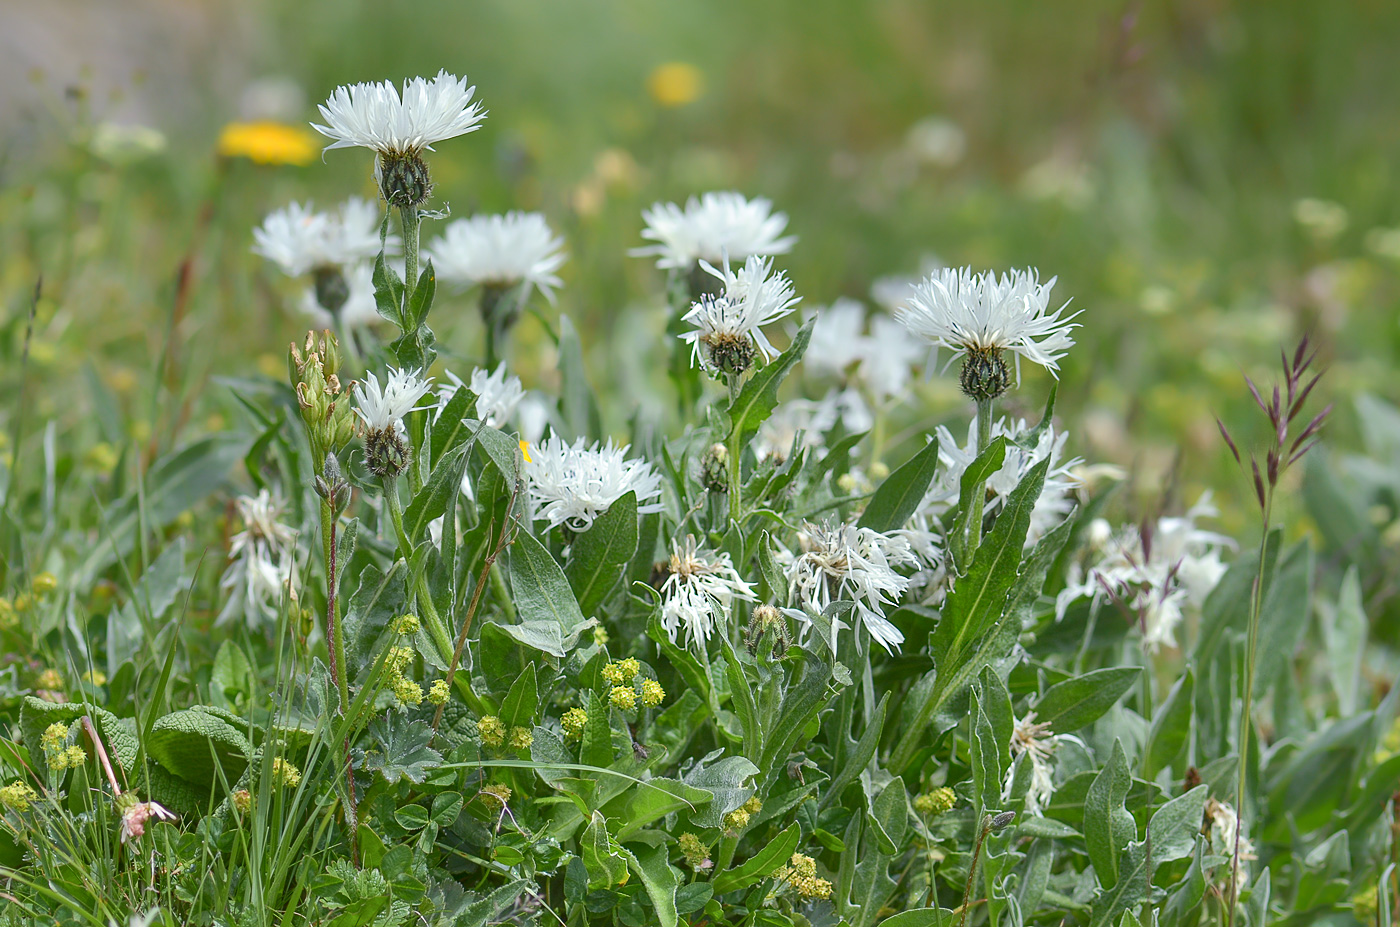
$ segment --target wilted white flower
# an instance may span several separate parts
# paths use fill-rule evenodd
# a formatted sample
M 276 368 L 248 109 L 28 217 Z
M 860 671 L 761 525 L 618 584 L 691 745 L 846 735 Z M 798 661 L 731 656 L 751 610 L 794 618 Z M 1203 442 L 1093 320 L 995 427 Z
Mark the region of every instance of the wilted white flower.
M 379 224 L 380 216 L 376 205 L 362 198 L 351 197 L 335 212 L 318 212 L 308 203 L 292 203 L 269 214 L 260 227 L 254 230 L 254 252 L 277 264 L 288 276 L 298 276 L 324 268 L 339 268 L 375 257 L 380 250 Z M 392 251 L 399 243 L 396 236 L 384 243 Z
M 322 305 L 315 286 L 309 286 L 303 292 L 299 307 L 302 312 L 310 318 L 317 329 L 328 329 L 338 322 L 344 328 L 351 331 L 366 328 L 383 320 L 378 312 L 374 289 L 372 267 L 367 263 L 360 263 L 344 269 L 343 278 L 347 290 L 345 301 L 335 313 L 330 312 Z
M 1101 546 L 1096 563 L 1085 572 L 1075 566 L 1065 588 L 1057 596 L 1057 619 L 1063 616 L 1070 603 L 1080 598 L 1090 598 L 1096 605 L 1107 597 L 1137 614 L 1144 647 L 1152 651 L 1161 646 L 1176 647 L 1175 629 L 1183 618 L 1183 604 L 1199 608 L 1226 570 L 1219 555 L 1234 544 L 1228 537 L 1196 527 L 1197 519 L 1218 516 L 1207 492 L 1183 517 L 1165 517 L 1141 527 L 1129 527 L 1111 535 Z
M 727 620 L 732 601 L 736 599 L 754 601 L 753 589 L 736 573 L 729 554 L 709 551 L 698 545 L 693 536 L 688 536 L 684 542 L 674 541 L 668 567 L 668 575 L 661 590 L 663 600 L 661 616 L 662 625 L 673 643 L 682 635 L 684 647 L 696 643 L 702 650 L 716 626 L 721 625 Z
M 783 273 L 772 273 L 771 260 L 752 255 L 737 273 L 731 272 L 727 261 L 721 270 L 701 261 L 705 270 L 724 282 L 724 293 L 718 296 L 703 295 L 682 318 L 695 329 L 681 334 L 681 339 L 693 345 L 693 360 L 702 361 L 702 345 L 712 368 L 728 373 L 741 373 L 750 367 L 756 355 L 761 355 L 766 362 L 777 353 L 761 328 L 790 314 L 798 301 L 791 284 Z
M 683 208 L 673 203 L 658 203 L 642 214 L 647 224 L 641 236 L 657 243 L 632 250 L 634 256 L 658 256 L 657 267 L 664 269 L 691 270 L 700 259 L 715 264 L 725 260 L 742 261 L 753 255 L 769 256 L 787 253 L 797 239 L 793 236 L 780 237 L 788 222 L 784 213 L 772 213 L 772 202 L 762 196 L 749 200 L 737 192 L 708 192 L 699 198 L 691 197 Z
M 1216 881 L 1223 881 L 1233 868 L 1237 847 L 1240 862 L 1237 873 L 1234 889 L 1237 896 L 1249 882 L 1249 869 L 1246 862 L 1257 858 L 1252 842 L 1241 830 L 1241 824 L 1234 808 L 1227 803 L 1212 798 L 1207 801 L 1204 815 L 1209 823 L 1207 833 L 1207 851 L 1210 855 L 1226 857 L 1226 862 L 1221 864 L 1222 873 L 1217 869 Z
M 1018 376 L 1021 357 L 1056 372 L 1059 360 L 1074 343 L 1068 332 L 1077 325 L 1071 321 L 1077 314 L 1061 319 L 1065 307 L 1049 312 L 1048 299 L 1056 278 L 1040 284 L 1036 270 L 1016 271 L 998 277 L 993 271 L 975 275 L 969 268 L 937 270 L 920 283 L 896 316 L 911 332 L 929 342 L 935 351 L 943 347 L 964 358 L 961 381 L 964 391 L 976 399 L 995 398 L 1011 384 L 1002 352 L 1013 352 Z
M 587 531 L 595 518 L 607 511 L 610 506 L 629 491 L 635 491 L 640 512 L 653 512 L 662 509 L 659 499 L 661 492 L 661 478 L 645 460 L 625 457 L 629 446 L 616 447 L 610 439 L 605 446 L 585 446 L 586 439 L 580 438 L 571 445 L 557 436 L 551 436 L 539 444 L 530 446 L 525 462 L 531 502 L 540 507 L 538 514 L 553 526 L 564 525 L 577 532 Z
M 327 125 L 312 124 L 313 128 L 333 141 L 326 150 L 349 147 L 365 147 L 375 151 L 382 157 L 416 155 L 438 143 L 477 130 L 485 114 L 478 102 L 471 102 L 476 87 L 468 87 L 466 80 L 442 70 L 431 81 L 418 77 L 404 81 L 402 95 L 392 82 L 362 83 L 337 87 L 328 100 L 317 107 Z
M 158 821 L 172 821 L 177 819 L 177 815 L 155 801 L 131 803 L 121 814 L 120 839 L 122 843 L 144 836 L 146 823 L 153 817 Z
M 431 258 L 438 275 L 445 280 L 463 285 L 487 285 L 505 288 L 524 282 L 526 296 L 530 287 L 536 287 L 553 303 L 554 289 L 563 284 L 555 272 L 565 262 L 567 255 L 561 250 L 564 238 L 553 235 L 542 214 L 513 211 L 503 215 L 479 215 L 449 223 L 441 236 L 433 241 L 425 251 Z
M 888 535 L 849 523 L 828 524 L 805 523 L 798 538 L 802 552 L 792 560 L 786 571 L 790 593 L 796 596 L 807 611 L 820 614 L 833 601 L 851 601 L 855 603 L 856 627 L 863 626 L 874 640 L 889 652 L 895 652 L 903 640 L 903 634 L 882 615 L 883 606 L 897 602 L 908 587 L 908 579 L 897 572 L 896 567 L 919 565 L 907 539 L 897 535 Z
M 284 591 L 288 591 L 292 576 L 295 532 L 279 521 L 283 508 L 283 501 L 264 488 L 255 496 L 241 496 L 234 501 L 244 528 L 232 537 L 230 543 L 230 563 L 220 581 L 220 587 L 228 592 L 228 598 L 215 623 L 224 624 L 240 613 L 251 628 L 273 619 Z
M 1012 758 L 1023 755 L 1031 766 L 1031 778 L 1025 798 L 1025 810 L 1028 815 L 1040 816 L 1048 803 L 1054 791 L 1050 759 L 1061 737 L 1051 732 L 1049 722 L 1035 722 L 1035 712 L 1030 712 L 1023 718 L 1016 719 L 1010 746 Z M 1010 799 L 1016 771 L 1014 764 L 1007 771 L 1003 788 L 1003 800 Z

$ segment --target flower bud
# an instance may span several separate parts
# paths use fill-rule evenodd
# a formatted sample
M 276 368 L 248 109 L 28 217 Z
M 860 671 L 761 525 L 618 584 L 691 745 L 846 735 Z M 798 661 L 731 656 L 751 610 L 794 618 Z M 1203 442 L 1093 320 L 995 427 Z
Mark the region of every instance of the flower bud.
M 431 194 L 433 186 L 427 165 L 415 152 L 400 154 L 382 153 L 379 166 L 381 193 L 388 205 L 404 208 L 414 208 L 426 201 Z
M 714 443 L 701 458 L 700 469 L 700 482 L 707 491 L 713 493 L 723 493 L 728 491 L 728 449 L 723 443 Z

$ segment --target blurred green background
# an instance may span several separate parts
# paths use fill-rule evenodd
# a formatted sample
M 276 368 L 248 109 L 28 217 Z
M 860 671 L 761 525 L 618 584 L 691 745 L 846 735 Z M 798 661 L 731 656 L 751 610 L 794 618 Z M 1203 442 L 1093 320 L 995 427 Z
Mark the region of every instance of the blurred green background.
M 41 274 L 26 394 L 31 430 L 53 417 L 60 444 L 164 447 L 231 424 L 240 412 L 216 377 L 282 376 L 285 346 L 307 323 L 294 311 L 299 288 L 249 252 L 252 225 L 293 197 L 329 205 L 351 193 L 374 195 L 366 151 L 332 151 L 304 166 L 263 166 L 214 154 L 224 124 L 260 115 L 304 124 L 336 84 L 450 71 L 470 76 L 490 113 L 481 132 L 442 144 L 431 161 L 441 201 L 456 214 L 538 208 L 569 241 L 559 311 L 579 324 L 609 427 L 624 436 L 634 409 L 661 416 L 670 406 L 663 370 L 664 280 L 647 260 L 631 258 L 649 204 L 717 188 L 770 197 L 800 243 L 782 260 L 808 307 L 867 293 L 878 276 L 915 273 L 930 258 L 979 268 L 1036 265 L 1082 313 L 1079 341 L 1062 370 L 1059 415 L 1071 431 L 1070 453 L 1129 469 L 1126 514 L 1152 508 L 1171 486 L 1184 502 L 1213 487 L 1235 527 L 1249 522 L 1248 491 L 1215 432 L 1218 414 L 1244 443 L 1259 431 L 1240 373 L 1271 381 L 1279 347 L 1311 332 L 1329 372 L 1319 392 L 1340 405 L 1327 439 L 1338 447 L 1357 443 L 1350 397 L 1363 392 L 1400 399 L 1400 164 L 1400 106 L 1393 64 L 1400 41 L 1400 5 L 1390 0 L 1166 3 L 778 0 L 676 4 L 633 2 L 372 3 L 315 1 L 284 4 L 161 3 L 0 6 L 0 33 L 9 35 L 0 180 L 0 431 L 12 432 L 29 300 Z M 450 365 L 465 369 L 479 349 L 472 299 L 446 292 L 433 313 Z M 906 436 L 968 414 L 949 377 L 922 384 L 901 413 Z M 538 321 L 523 324 L 513 361 L 528 386 L 551 387 L 554 361 Z M 1011 407 L 1028 412 L 1040 408 L 1049 380 L 1030 371 Z M 114 138 L 107 125 L 152 127 L 160 136 Z M 77 27 L 102 9 L 116 33 Z

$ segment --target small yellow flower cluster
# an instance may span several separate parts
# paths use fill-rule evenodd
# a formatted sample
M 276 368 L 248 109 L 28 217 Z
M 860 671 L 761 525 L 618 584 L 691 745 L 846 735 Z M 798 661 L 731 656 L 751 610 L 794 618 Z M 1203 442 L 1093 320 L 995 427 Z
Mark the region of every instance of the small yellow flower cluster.
M 34 789 L 25 782 L 18 780 L 8 785 L 0 788 L 0 805 L 18 812 L 25 812 L 38 797 Z
M 440 679 L 433 682 L 428 693 L 427 698 L 430 703 L 436 706 L 445 705 L 449 699 L 449 687 L 445 679 Z
M 629 711 L 635 708 L 637 699 L 635 687 L 628 685 L 617 685 L 612 688 L 609 697 L 612 705 L 622 711 Z
M 95 686 L 104 686 L 108 680 L 106 674 L 99 670 L 90 670 L 83 673 L 81 678 Z
M 406 636 L 416 634 L 421 626 L 420 621 L 416 615 L 406 614 L 396 619 L 394 623 L 394 630 L 396 634 L 402 635 Z
M 657 707 L 665 700 L 665 692 L 663 688 L 656 680 L 648 678 L 642 681 L 642 701 L 648 707 Z
M 629 657 L 621 661 L 608 663 L 602 670 L 602 675 L 605 681 L 615 686 L 631 682 L 640 672 L 640 664 L 637 659 Z
M 577 740 L 581 739 L 588 717 L 586 712 L 580 708 L 571 708 L 561 716 L 561 724 L 566 738 L 570 740 Z
M 1352 903 L 1352 915 L 1363 924 L 1375 923 L 1378 910 L 1378 885 L 1374 881 L 1365 889 L 1351 899 Z
M 273 759 L 272 774 L 274 782 L 285 788 L 295 788 L 301 783 L 302 775 L 298 768 L 280 756 Z
M 789 866 L 778 871 L 775 875 L 778 880 L 788 882 L 802 897 L 817 899 L 829 899 L 832 891 L 832 882 L 817 877 L 815 859 L 796 852 L 791 858 Z
M 698 871 L 707 868 L 712 865 L 709 857 L 709 848 L 705 846 L 698 836 L 690 832 L 685 832 L 678 838 L 678 846 L 685 859 L 686 863 L 694 870 Z
M 762 802 L 755 796 L 749 799 L 743 806 L 725 815 L 723 821 L 727 831 L 741 831 L 748 826 L 751 816 L 759 812 L 762 807 Z
M 252 801 L 250 792 L 246 789 L 235 790 L 231 797 L 234 808 L 241 814 L 247 814 L 251 808 Z
M 57 722 L 47 727 L 41 738 L 41 745 L 48 765 L 54 772 L 81 766 L 87 761 L 87 754 L 83 747 L 75 744 L 65 746 L 64 742 L 68 735 L 68 724 Z
M 14 628 L 18 623 L 18 615 L 13 603 L 8 598 L 0 597 L 0 631 L 8 630 Z
M 952 789 L 947 787 L 939 787 L 928 793 L 918 795 L 913 802 L 915 810 L 920 814 L 930 818 L 938 817 L 948 812 L 956 804 L 956 796 Z
M 509 745 L 512 750 L 523 751 L 529 750 L 533 743 L 533 736 L 532 731 L 525 727 L 521 726 L 516 726 L 511 729 L 509 737 Z
M 41 597 L 46 596 L 55 591 L 58 586 L 57 578 L 50 572 L 45 571 L 34 576 L 31 582 L 31 590 L 37 596 Z
M 40 673 L 36 679 L 35 686 L 38 689 L 55 691 L 64 689 L 64 683 L 62 675 L 55 669 L 49 668 Z
M 479 793 L 488 806 L 496 806 L 503 809 L 512 796 L 512 790 L 507 786 L 495 784 L 482 787 Z
M 403 675 L 399 675 L 391 681 L 391 688 L 400 704 L 406 706 L 417 706 L 423 701 L 424 695 L 421 685 Z
M 505 743 L 507 733 L 504 725 L 498 717 L 489 715 L 481 718 L 477 723 L 478 733 L 483 744 L 494 749 L 499 748 Z
M 385 660 L 385 667 L 390 675 L 389 686 L 401 706 L 416 706 L 422 703 L 423 697 L 422 687 L 415 681 L 405 675 L 404 670 L 411 666 L 416 655 L 412 648 L 395 646 L 388 649 Z M 408 618 L 417 623 L 417 618 L 413 616 L 404 616 L 396 621 L 396 628 Z
M 594 643 L 600 647 L 606 645 L 609 640 L 609 636 L 607 630 L 598 624 L 593 630 L 593 635 Z

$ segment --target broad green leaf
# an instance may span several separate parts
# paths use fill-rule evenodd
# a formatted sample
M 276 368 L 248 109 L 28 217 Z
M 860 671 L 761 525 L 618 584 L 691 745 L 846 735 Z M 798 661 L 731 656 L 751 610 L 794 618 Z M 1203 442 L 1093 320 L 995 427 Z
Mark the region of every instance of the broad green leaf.
M 1132 843 L 1122 861 L 1120 877 L 1110 886 L 1104 888 L 1093 901 L 1089 927 L 1110 927 L 1117 924 L 1123 913 L 1148 899 L 1153 858 L 1148 843 Z
M 879 922 L 880 927 L 952 927 L 958 922 L 958 916 L 956 911 L 944 908 L 923 908 L 897 913 Z
M 1329 677 L 1338 699 L 1338 709 L 1342 716 L 1350 716 L 1357 711 L 1362 662 L 1367 639 L 1368 621 L 1363 607 L 1360 581 L 1357 569 L 1353 564 L 1344 576 L 1336 605 L 1332 608 L 1331 603 L 1319 602 L 1324 608 L 1323 630 L 1330 669 Z
M 1113 751 L 1108 762 L 1094 779 L 1087 792 L 1084 803 L 1084 836 L 1089 859 L 1104 889 L 1111 889 L 1119 880 L 1119 862 L 1123 848 L 1137 833 L 1133 818 L 1123 805 L 1132 784 L 1122 743 L 1115 740 Z
M 581 854 L 589 875 L 589 889 L 607 889 L 625 882 L 627 874 L 628 863 L 622 849 L 608 832 L 605 819 L 601 812 L 594 811 L 579 841 Z
M 957 560 L 956 566 L 960 572 L 965 572 L 964 548 L 969 537 L 973 515 L 984 510 L 971 505 L 974 494 L 989 478 L 1000 470 L 1004 463 L 1007 441 L 1005 435 L 995 437 L 964 471 L 960 479 L 959 490 L 959 504 L 950 546 Z
M 713 796 L 712 801 L 690 817 L 699 827 L 722 828 L 724 815 L 741 807 L 754 793 L 753 787 L 747 784 L 760 773 L 760 768 L 742 756 L 719 757 L 720 751 L 716 751 L 699 762 L 682 778 L 687 785 L 710 792 Z
M 794 822 L 777 835 L 761 850 L 742 864 L 715 874 L 713 881 L 715 894 L 723 894 L 748 887 L 763 879 L 771 876 L 779 869 L 786 865 L 797 848 L 801 837 L 800 826 Z
M 594 614 L 608 594 L 622 579 L 625 567 L 636 554 L 638 545 L 638 519 L 636 493 L 630 491 L 610 505 L 607 511 L 596 519 L 588 530 L 577 536 L 572 543 L 568 562 L 565 570 L 583 615 Z
M 533 728 L 534 717 L 538 704 L 535 663 L 527 663 L 516 681 L 511 687 L 501 707 L 499 718 L 508 731 L 516 726 Z
M 1209 794 L 1208 786 L 1200 785 L 1170 800 L 1155 811 L 1150 820 L 1148 831 L 1153 853 L 1153 866 L 1190 856 L 1200 832 L 1205 807 Z
M 220 646 L 214 660 L 210 681 L 211 687 L 224 698 L 233 704 L 239 695 L 246 697 L 252 696 L 256 677 L 251 664 L 241 647 L 232 640 L 226 640 Z
M 770 784 L 780 773 L 785 774 L 786 761 L 803 731 L 827 702 L 831 669 L 819 658 L 799 646 L 789 647 L 789 661 L 793 660 L 792 654 L 796 653 L 802 669 L 800 674 L 793 672 L 781 703 L 778 721 L 772 730 L 766 732 L 763 756 L 759 766 L 764 772 L 765 784 Z
M 1255 697 L 1260 698 L 1274 685 L 1285 666 L 1292 658 L 1306 630 L 1312 601 L 1313 556 L 1307 540 L 1291 548 L 1283 555 L 1263 602 L 1257 646 L 1257 665 L 1254 690 Z
M 744 756 L 752 760 L 758 760 L 764 741 L 764 733 L 761 727 L 758 710 L 755 702 L 753 685 L 746 676 L 744 667 L 739 661 L 727 637 L 721 636 L 721 641 L 733 708 L 739 718 L 743 733 Z
M 995 806 L 1000 793 L 1002 778 L 1002 757 L 990 722 L 982 705 L 982 697 L 975 690 L 972 697 L 973 712 L 970 717 L 971 729 L 969 736 L 969 762 L 973 771 L 973 801 L 976 809 L 984 810 Z
M 429 772 L 441 764 L 443 757 L 429 746 L 433 737 L 432 729 L 424 721 L 411 721 L 391 711 L 385 717 L 373 720 L 367 731 L 377 745 L 366 752 L 364 767 L 379 772 L 388 783 L 393 784 L 404 779 L 416 784 L 424 782 Z
M 666 846 L 644 848 L 639 846 L 634 851 L 622 850 L 629 866 L 640 878 L 651 903 L 650 909 L 660 927 L 677 927 L 676 893 L 680 880 L 678 872 L 669 865 Z
M 464 386 L 456 390 L 436 416 L 430 432 L 430 464 L 435 468 L 444 455 L 463 443 L 481 424 L 470 417 L 474 412 L 478 397 L 468 388 Z
M 934 477 L 938 466 L 938 442 L 935 438 L 886 478 L 876 490 L 861 516 L 859 524 L 879 532 L 887 532 L 902 528 L 918 508 Z
M 431 258 L 427 258 L 421 271 L 407 304 L 406 319 L 410 328 L 416 328 L 424 324 L 434 298 L 436 283 L 436 278 Z
M 203 787 L 212 793 L 219 788 L 221 769 L 223 782 L 233 783 L 241 776 L 252 754 L 252 747 L 243 731 L 200 706 L 162 716 L 155 723 L 145 745 L 146 753 L 176 776 Z
M 1037 722 L 1048 723 L 1056 733 L 1072 733 L 1091 724 L 1108 711 L 1134 684 L 1141 674 L 1141 667 L 1112 667 L 1095 670 L 1051 686 L 1037 702 L 1035 708 Z
M 518 613 L 523 621 L 553 622 L 564 636 L 574 633 L 584 625 L 586 620 L 562 570 L 545 547 L 528 532 L 520 531 L 509 549 L 509 574 L 514 601 Z
M 359 586 L 351 597 L 342 621 L 346 647 L 346 661 L 353 673 L 357 673 L 370 664 L 376 643 L 391 621 L 406 613 L 408 606 L 407 567 L 401 560 L 390 565 L 387 573 L 382 575 L 374 565 L 366 565 L 360 573 Z
M 778 390 L 783 380 L 800 359 L 809 343 L 815 319 L 811 319 L 800 328 L 788 349 L 771 362 L 758 369 L 742 386 L 739 393 L 726 409 L 729 419 L 730 437 L 737 435 L 739 447 L 746 447 L 761 425 L 772 413 L 778 402 Z
M 413 498 L 403 514 L 404 529 L 410 541 L 415 547 L 427 536 L 429 523 L 435 519 L 443 516 L 447 508 L 460 492 L 467 461 L 470 445 L 461 445 L 450 452 L 436 464 L 426 483 Z
M 668 814 L 680 811 L 694 811 L 712 800 L 714 796 L 711 792 L 672 778 L 656 778 L 647 780 L 645 787 L 633 788 L 627 791 L 627 802 L 622 817 L 623 822 L 616 835 L 618 841 L 625 841 L 636 832 Z
M 669 664 L 680 674 L 688 689 L 698 694 L 713 710 L 717 708 L 715 697 L 709 675 L 694 656 L 671 641 L 660 621 L 660 608 L 654 610 L 648 621 L 647 634 L 659 648 Z
M 845 790 L 869 764 L 877 749 L 884 730 L 884 724 L 891 694 L 886 692 L 877 707 L 874 715 L 861 736 L 860 740 L 849 754 L 845 764 L 824 790 L 818 807 L 825 807 L 830 801 L 839 800 L 841 795 Z

